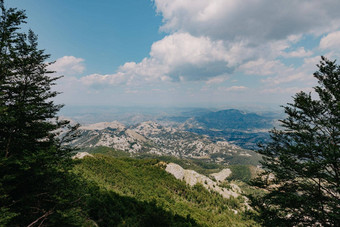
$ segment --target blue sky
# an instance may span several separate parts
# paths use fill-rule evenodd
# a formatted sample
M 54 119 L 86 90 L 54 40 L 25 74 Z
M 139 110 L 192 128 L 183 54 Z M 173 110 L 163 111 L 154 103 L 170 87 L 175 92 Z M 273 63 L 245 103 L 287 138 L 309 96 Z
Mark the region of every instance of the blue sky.
M 340 58 L 340 0 L 280 0 L 276 1 L 268 0 L 153 0 L 100 0 L 96 1 L 74 0 L 9 0 L 6 5 L 25 9 L 28 17 L 27 26 L 39 35 L 39 44 L 56 62 L 50 68 L 65 76 L 59 82 L 56 89 L 63 92 L 56 101 L 71 106 L 83 105 L 134 106 L 186 106 L 219 107 L 255 105 L 278 106 L 289 102 L 294 94 L 300 90 L 309 91 L 317 83 L 311 74 L 318 69 L 316 65 L 320 59 L 320 54 L 332 59 Z

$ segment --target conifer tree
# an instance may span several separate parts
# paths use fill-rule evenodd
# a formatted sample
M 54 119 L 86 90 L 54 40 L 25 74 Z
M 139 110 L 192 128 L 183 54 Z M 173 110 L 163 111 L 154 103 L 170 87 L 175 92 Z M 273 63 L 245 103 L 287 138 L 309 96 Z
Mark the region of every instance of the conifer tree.
M 272 142 L 262 147 L 258 152 L 264 156 L 263 165 L 265 172 L 262 177 L 257 180 L 257 185 L 267 189 L 265 196 L 252 200 L 257 206 L 264 220 L 264 224 L 268 226 L 338 226 L 340 222 L 340 65 L 323 57 L 314 76 L 318 81 L 318 86 L 314 87 L 316 98 L 310 93 L 301 92 L 296 94 L 293 102 L 284 107 L 287 117 L 281 121 L 282 130 L 273 129 L 271 132 Z
M 57 130 L 67 126 L 67 122 L 57 121 L 57 113 L 63 105 L 56 105 L 52 100 L 58 93 L 51 89 L 58 77 L 53 77 L 52 72 L 48 70 L 49 63 L 46 63 L 49 57 L 44 51 L 38 49 L 37 37 L 31 30 L 25 33 L 20 30 L 20 26 L 25 22 L 26 17 L 24 12 L 13 8 L 6 9 L 4 1 L 0 0 L 1 15 L 0 20 L 0 158 L 0 226 L 7 225 L 12 226 L 77 225 L 83 220 L 78 205 L 79 198 L 74 195 L 76 184 L 71 181 L 75 180 L 69 171 L 72 166 L 69 149 L 63 148 L 57 138 Z

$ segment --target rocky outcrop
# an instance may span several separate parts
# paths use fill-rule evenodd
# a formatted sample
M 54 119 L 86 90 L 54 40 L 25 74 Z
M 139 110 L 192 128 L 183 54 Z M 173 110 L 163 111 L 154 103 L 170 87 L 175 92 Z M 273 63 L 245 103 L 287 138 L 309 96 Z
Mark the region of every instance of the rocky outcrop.
M 121 130 L 121 131 L 125 129 L 125 126 L 122 124 L 116 121 L 112 121 L 114 122 L 101 122 L 93 124 L 82 126 L 78 129 L 87 130 L 102 130 L 108 128 L 112 128 L 116 129 Z
M 220 171 L 221 172 L 211 174 L 211 176 L 215 178 L 218 182 L 222 182 L 226 180 L 226 178 L 228 178 L 231 174 L 232 173 L 230 169 L 227 168 Z
M 236 197 L 240 196 L 241 190 L 237 185 L 231 183 L 230 185 L 230 189 L 223 188 L 221 187 L 215 182 L 209 178 L 192 170 L 188 170 L 184 169 L 180 166 L 177 164 L 173 163 L 169 163 L 166 168 L 165 170 L 169 173 L 173 175 L 176 179 L 183 180 L 188 184 L 192 186 L 193 186 L 198 183 L 202 184 L 206 189 L 214 191 L 220 194 L 224 197 L 226 198 L 230 198 L 232 196 L 236 198 Z
M 82 159 L 86 156 L 91 157 L 95 157 L 87 152 L 78 152 L 77 154 L 72 157 L 72 159 Z
M 139 141 L 146 142 L 147 142 L 147 139 L 141 135 L 132 130 L 128 129 L 126 130 L 126 134 L 134 138 Z

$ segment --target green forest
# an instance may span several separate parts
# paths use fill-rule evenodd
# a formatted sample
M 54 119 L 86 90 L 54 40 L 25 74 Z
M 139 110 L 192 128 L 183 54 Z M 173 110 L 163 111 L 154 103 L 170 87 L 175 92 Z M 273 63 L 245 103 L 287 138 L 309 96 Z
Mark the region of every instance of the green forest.
M 97 186 L 89 200 L 90 215 L 99 225 L 107 223 L 112 223 L 108 226 L 125 223 L 129 226 L 133 223 L 140 223 L 139 226 L 192 226 L 253 226 L 257 224 L 251 218 L 251 213 L 242 212 L 241 198 L 234 198 L 226 199 L 216 193 L 210 192 L 201 185 L 189 186 L 183 182 L 175 178 L 164 170 L 164 166 L 160 165 L 160 160 L 154 159 L 144 159 L 118 158 L 105 155 L 97 154 L 93 157 L 86 157 L 75 166 L 75 172 L 83 177 Z M 124 201 L 128 199 L 141 202 L 142 208 L 140 208 L 148 213 L 140 213 L 141 211 L 134 208 L 132 204 L 126 203 L 126 207 L 121 207 L 117 204 L 125 203 Z M 114 195 L 115 200 L 110 200 L 107 194 Z M 239 214 L 235 214 L 236 209 Z

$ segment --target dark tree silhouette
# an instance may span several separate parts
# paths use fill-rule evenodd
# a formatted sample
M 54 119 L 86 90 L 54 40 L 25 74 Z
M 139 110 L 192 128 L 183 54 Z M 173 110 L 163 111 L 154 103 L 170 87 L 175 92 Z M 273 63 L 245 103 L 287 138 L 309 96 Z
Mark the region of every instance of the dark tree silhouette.
M 264 156 L 262 164 L 265 171 L 264 175 L 255 183 L 269 191 L 266 195 L 253 201 L 257 205 L 266 225 L 271 226 L 293 226 L 297 225 L 310 226 L 337 226 L 340 222 L 340 96 L 340 65 L 323 57 L 318 66 L 319 70 L 313 74 L 319 85 L 313 88 L 318 98 L 313 99 L 311 93 L 300 92 L 295 95 L 293 102 L 284 107 L 287 118 L 281 121 L 282 130 L 273 129 L 271 132 L 272 142 L 257 151 Z
M 59 121 L 56 116 L 62 105 L 56 105 L 52 100 L 58 93 L 50 89 L 59 77 L 52 77 L 52 72 L 48 70 L 49 63 L 45 63 L 50 56 L 38 48 L 37 37 L 31 30 L 25 33 L 20 30 L 20 26 L 25 22 L 25 13 L 14 8 L 6 9 L 4 1 L 0 0 L 0 8 L 1 12 L 0 21 L 0 225 L 19 226 L 37 226 L 57 224 L 62 227 L 70 223 L 76 224 L 80 222 L 82 218 L 78 208 L 78 198 L 74 193 L 76 184 L 72 182 L 74 179 L 69 172 L 72 166 L 69 149 L 63 148 L 57 138 L 57 131 L 62 127 L 67 127 L 67 122 Z

